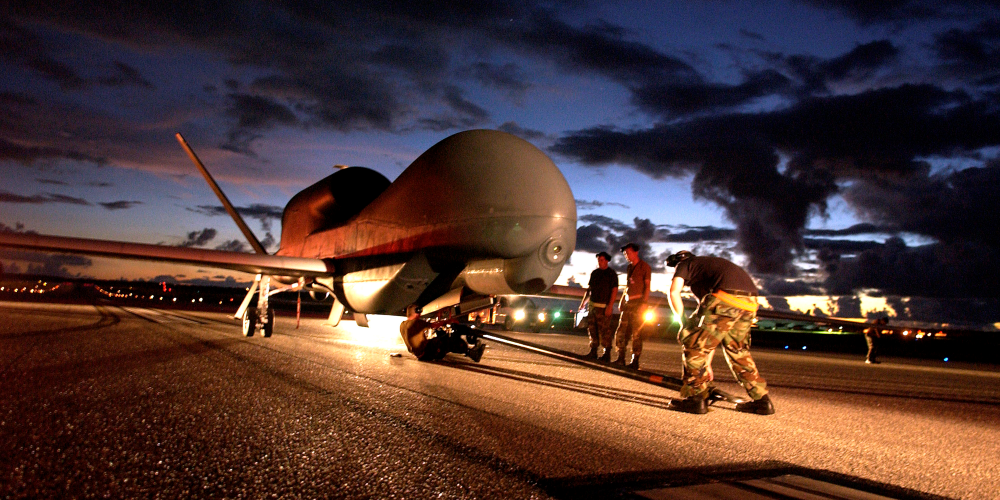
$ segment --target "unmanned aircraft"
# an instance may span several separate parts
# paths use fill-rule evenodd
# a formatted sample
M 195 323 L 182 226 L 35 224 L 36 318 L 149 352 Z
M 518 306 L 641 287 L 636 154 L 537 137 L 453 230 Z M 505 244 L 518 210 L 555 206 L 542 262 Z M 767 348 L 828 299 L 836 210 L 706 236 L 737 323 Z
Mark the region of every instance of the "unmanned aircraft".
M 346 311 L 352 312 L 359 325 L 367 326 L 367 314 L 401 315 L 409 304 L 421 306 L 425 314 L 436 312 L 448 318 L 489 306 L 499 294 L 537 294 L 552 286 L 575 247 L 577 215 L 575 201 L 567 181 L 549 157 L 524 139 L 496 130 L 470 130 L 447 137 L 422 154 L 392 182 L 378 172 L 362 167 L 347 167 L 337 171 L 293 196 L 283 211 L 279 250 L 269 255 L 180 134 L 179 141 L 255 250 L 256 254 L 19 233 L 0 233 L 0 245 L 43 251 L 65 252 L 203 265 L 256 274 L 254 282 L 234 317 L 243 320 L 243 333 L 248 336 L 259 330 L 266 337 L 273 332 L 273 316 L 267 297 L 286 290 L 325 292 L 335 297 L 328 321 L 335 326 Z M 257 307 L 249 306 L 256 293 Z

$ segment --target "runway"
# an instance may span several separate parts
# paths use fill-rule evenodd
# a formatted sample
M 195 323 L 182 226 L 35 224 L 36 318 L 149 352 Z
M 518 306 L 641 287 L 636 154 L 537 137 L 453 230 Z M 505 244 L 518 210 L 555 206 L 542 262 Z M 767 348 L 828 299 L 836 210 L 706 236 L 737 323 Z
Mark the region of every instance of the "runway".
M 241 337 L 237 323 L 225 314 L 130 307 L 0 302 L 0 498 L 104 497 L 301 498 L 724 498 L 737 490 L 743 498 L 805 498 L 809 488 L 819 488 L 827 498 L 996 498 L 1000 445 L 1000 377 L 995 367 L 888 359 L 881 365 L 863 365 L 863 357 L 754 349 L 754 357 L 767 380 L 778 413 L 767 417 L 739 413 L 723 402 L 700 417 L 665 409 L 676 392 L 493 343 L 479 365 L 457 356 L 438 363 L 421 363 L 405 351 L 395 322 L 373 318 L 370 330 L 345 320 L 338 329 L 322 326 L 322 320 L 278 317 L 273 338 Z M 641 368 L 677 377 L 681 356 L 675 343 L 648 342 Z M 581 353 L 586 351 L 585 336 L 519 333 L 524 340 Z M 714 362 L 718 385 L 736 395 L 746 394 L 734 382 L 720 354 Z

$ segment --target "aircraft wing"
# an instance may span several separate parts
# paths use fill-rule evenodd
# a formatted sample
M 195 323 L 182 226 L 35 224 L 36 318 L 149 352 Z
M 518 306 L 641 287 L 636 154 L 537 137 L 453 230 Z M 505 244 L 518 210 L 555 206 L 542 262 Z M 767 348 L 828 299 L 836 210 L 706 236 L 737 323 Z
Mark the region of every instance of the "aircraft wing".
M 0 232 L 0 246 L 41 251 L 87 254 L 91 255 L 200 265 L 258 274 L 303 277 L 309 276 L 316 277 L 332 275 L 334 269 L 333 264 L 320 259 L 276 256 L 227 251 L 190 248 L 100 240 L 20 233 Z

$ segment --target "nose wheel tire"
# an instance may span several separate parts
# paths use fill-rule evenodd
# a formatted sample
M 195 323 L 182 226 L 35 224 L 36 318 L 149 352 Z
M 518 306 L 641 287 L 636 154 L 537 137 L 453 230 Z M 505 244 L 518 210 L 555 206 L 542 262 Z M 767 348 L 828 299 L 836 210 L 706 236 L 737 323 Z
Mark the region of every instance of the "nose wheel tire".
M 274 320 L 274 314 L 272 309 L 268 309 L 267 314 L 267 323 L 262 326 L 262 336 L 266 338 L 271 337 L 273 332 Z
M 254 334 L 256 329 L 258 318 L 257 312 L 255 307 L 248 307 L 245 311 L 242 320 L 242 332 L 245 337 L 252 337 Z

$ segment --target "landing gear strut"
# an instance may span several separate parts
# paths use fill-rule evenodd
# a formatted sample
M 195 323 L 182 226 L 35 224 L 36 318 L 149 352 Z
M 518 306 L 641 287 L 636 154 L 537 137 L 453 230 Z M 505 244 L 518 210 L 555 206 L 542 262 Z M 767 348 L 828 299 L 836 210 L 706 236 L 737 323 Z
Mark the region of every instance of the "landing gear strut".
M 235 317 L 242 320 L 242 331 L 245 336 L 251 337 L 259 330 L 264 337 L 269 337 L 273 334 L 274 312 L 269 308 L 268 297 L 270 293 L 270 276 L 257 275 L 254 282 L 243 301 Z M 248 306 L 254 294 L 259 289 L 257 307 Z

